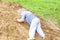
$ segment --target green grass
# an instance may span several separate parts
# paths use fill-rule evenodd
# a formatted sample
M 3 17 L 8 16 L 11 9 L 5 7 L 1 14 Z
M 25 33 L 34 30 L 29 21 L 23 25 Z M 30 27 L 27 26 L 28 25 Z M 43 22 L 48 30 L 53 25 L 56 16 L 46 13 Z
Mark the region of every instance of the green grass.
M 31 11 L 40 16 L 47 19 L 52 19 L 57 22 L 58 22 L 59 27 L 60 27 L 59 23 L 60 25 L 60 0 L 8 0 L 6 1 L 13 2 L 18 2 L 19 3 Z

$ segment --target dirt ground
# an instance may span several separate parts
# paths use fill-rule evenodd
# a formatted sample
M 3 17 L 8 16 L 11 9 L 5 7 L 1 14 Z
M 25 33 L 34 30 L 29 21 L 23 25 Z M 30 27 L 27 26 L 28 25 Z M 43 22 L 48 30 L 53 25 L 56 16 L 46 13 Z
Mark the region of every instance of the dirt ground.
M 16 22 L 16 19 L 19 18 L 20 18 L 20 17 L 17 12 L 16 10 L 19 8 L 21 8 L 21 5 L 17 4 L 19 3 L 12 2 L 14 3 L 10 2 L 0 2 L 0 40 L 27 40 L 28 34 L 29 26 L 26 22 L 22 23 L 20 23 Z M 60 29 L 55 26 L 52 22 L 48 20 L 44 20 L 44 19 L 39 17 L 41 21 L 42 28 L 44 31 L 46 35 L 46 38 L 44 40 L 60 40 Z M 36 40 L 43 40 L 37 33 L 36 34 Z

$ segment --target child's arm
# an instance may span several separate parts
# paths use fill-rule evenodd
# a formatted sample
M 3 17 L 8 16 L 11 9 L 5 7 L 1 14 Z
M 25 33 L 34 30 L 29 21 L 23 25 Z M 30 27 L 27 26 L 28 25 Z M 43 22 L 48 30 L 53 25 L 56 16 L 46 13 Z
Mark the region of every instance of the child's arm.
M 17 21 L 21 23 L 25 21 L 24 20 L 22 17 L 21 19 L 17 19 Z

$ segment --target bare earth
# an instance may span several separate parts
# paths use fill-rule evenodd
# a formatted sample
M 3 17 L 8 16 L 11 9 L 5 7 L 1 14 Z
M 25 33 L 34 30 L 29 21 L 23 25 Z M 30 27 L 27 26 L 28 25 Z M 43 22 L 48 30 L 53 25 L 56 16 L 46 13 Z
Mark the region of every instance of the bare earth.
M 22 23 L 20 23 L 16 22 L 16 19 L 19 18 L 20 18 L 20 17 L 17 12 L 16 10 L 20 7 L 21 7 L 18 3 L 12 2 L 14 3 L 10 2 L 0 2 L 0 40 L 27 40 L 28 34 L 29 26 L 26 22 Z M 42 27 L 42 28 L 44 31 L 46 35 L 46 38 L 44 40 L 60 40 L 60 29 L 55 26 L 51 21 L 44 20 L 44 19 L 39 17 L 41 21 Z M 43 40 L 37 33 L 36 34 L 36 40 Z

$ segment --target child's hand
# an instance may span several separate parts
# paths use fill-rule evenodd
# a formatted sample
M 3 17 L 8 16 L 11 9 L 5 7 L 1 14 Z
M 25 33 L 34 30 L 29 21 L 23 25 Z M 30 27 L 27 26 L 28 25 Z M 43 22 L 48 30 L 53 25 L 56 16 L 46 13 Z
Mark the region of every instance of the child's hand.
M 20 19 L 17 19 L 18 22 L 20 22 Z
M 24 19 L 17 19 L 17 21 L 22 23 L 23 21 L 24 23 Z

